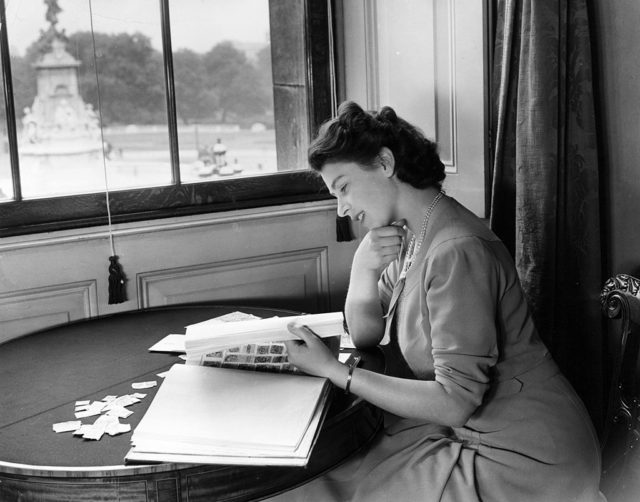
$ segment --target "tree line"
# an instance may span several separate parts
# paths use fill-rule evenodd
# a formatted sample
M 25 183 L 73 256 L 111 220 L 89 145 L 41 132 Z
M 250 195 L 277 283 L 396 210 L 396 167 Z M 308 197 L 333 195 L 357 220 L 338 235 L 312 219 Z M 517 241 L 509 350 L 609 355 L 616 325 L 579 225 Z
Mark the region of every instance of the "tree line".
M 106 33 L 75 32 L 66 38 L 66 50 L 81 63 L 78 69 L 79 92 L 85 102 L 101 110 L 103 125 L 143 124 L 167 123 L 165 73 L 162 53 L 152 47 L 149 37 L 139 33 L 104 34 Z M 268 45 L 261 49 L 253 60 L 230 42 L 220 42 L 204 54 L 184 48 L 173 53 L 173 70 L 178 122 L 183 124 L 198 123 L 238 123 L 245 125 L 257 122 L 273 125 L 273 106 L 270 49 Z M 15 109 L 18 119 L 22 116 L 22 109 L 31 106 L 37 92 L 36 63 L 46 48 L 35 41 L 26 51 L 24 57 L 11 57 Z

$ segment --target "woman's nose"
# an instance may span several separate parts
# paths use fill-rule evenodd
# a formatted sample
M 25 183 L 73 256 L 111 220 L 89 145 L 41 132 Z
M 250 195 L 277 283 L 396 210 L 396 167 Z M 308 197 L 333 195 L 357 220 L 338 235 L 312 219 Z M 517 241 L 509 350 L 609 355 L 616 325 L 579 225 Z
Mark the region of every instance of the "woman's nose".
M 338 216 L 342 217 L 347 216 L 348 216 L 347 212 L 349 208 L 349 205 L 339 198 L 337 202 L 338 202 L 337 211 Z

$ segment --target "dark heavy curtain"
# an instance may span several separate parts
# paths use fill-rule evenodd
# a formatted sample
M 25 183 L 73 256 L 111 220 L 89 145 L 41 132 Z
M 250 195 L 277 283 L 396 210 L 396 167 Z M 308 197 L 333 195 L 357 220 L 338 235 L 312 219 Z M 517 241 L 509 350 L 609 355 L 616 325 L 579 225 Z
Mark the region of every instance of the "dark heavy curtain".
M 537 326 L 554 357 L 585 402 L 598 429 L 601 425 L 603 405 L 602 321 L 599 308 L 598 295 L 603 282 L 600 234 L 599 182 L 589 24 L 586 0 L 494 0 L 495 30 L 491 99 L 492 109 L 493 167 L 491 189 L 491 226 L 511 250 Z

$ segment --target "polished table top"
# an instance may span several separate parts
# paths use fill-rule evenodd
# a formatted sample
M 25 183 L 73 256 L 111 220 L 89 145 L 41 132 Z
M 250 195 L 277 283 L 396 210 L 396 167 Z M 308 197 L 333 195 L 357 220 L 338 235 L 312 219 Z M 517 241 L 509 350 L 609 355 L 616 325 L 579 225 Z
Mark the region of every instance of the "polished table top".
M 109 394 L 118 396 L 140 392 L 148 394 L 141 402 L 127 408 L 135 413 L 122 421 L 135 429 L 151 402 L 158 387 L 141 390 L 132 389 L 131 383 L 152 380 L 163 381 L 157 374 L 182 361 L 176 354 L 149 352 L 149 347 L 170 333 L 184 333 L 186 325 L 239 310 L 262 317 L 295 315 L 295 312 L 264 308 L 206 305 L 188 305 L 142 310 L 71 323 L 25 336 L 0 345 L 0 500 L 23 500 L 4 478 L 27 483 L 35 478 L 99 478 L 103 482 L 115 476 L 139 479 L 147 474 L 157 477 L 163 473 L 176 473 L 176 495 L 162 500 L 201 500 L 182 485 L 186 476 L 198 475 L 204 484 L 198 493 L 205 493 L 213 471 L 220 471 L 220 466 L 195 466 L 191 464 L 157 464 L 124 466 L 124 457 L 130 446 L 130 433 L 104 437 L 99 441 L 84 440 L 69 433 L 56 433 L 51 429 L 54 423 L 74 420 L 74 403 L 79 400 L 100 400 Z M 262 472 L 283 474 L 283 481 L 276 483 L 266 490 L 283 490 L 283 483 L 296 484 L 343 459 L 370 439 L 379 426 L 380 416 L 372 407 L 352 396 L 347 397 L 341 392 L 334 392 L 333 401 L 320 437 L 308 468 L 264 468 L 227 466 L 227 477 L 231 471 L 240 480 L 253 479 Z M 363 414 L 367 425 L 345 424 L 357 414 Z M 374 354 L 369 357 L 370 364 L 380 371 L 381 363 Z M 132 497 L 125 500 L 154 500 L 147 486 L 147 497 Z M 97 494 L 95 500 L 110 500 L 108 491 Z M 93 423 L 97 416 L 84 419 L 82 423 Z M 355 436 L 336 439 L 337 433 Z M 232 500 L 251 500 L 250 495 Z

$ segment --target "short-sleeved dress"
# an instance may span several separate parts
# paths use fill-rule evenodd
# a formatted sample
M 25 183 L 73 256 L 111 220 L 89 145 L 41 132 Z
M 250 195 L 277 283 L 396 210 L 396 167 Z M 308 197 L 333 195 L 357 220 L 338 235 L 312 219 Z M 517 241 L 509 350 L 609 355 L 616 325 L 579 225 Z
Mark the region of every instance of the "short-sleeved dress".
M 422 247 L 404 281 L 399 279 L 400 259 L 390 265 L 381 276 L 378 291 L 387 313 L 387 337 L 398 355 L 401 367 L 412 378 L 438 380 L 451 395 L 478 407 L 465 426 L 453 428 L 387 415 L 384 429 L 365 452 L 285 497 L 281 500 L 312 501 L 340 500 L 367 501 L 538 502 L 599 501 L 600 456 L 597 437 L 583 403 L 562 375 L 536 332 L 511 257 L 504 246 L 482 221 L 450 197 L 443 197 L 433 212 Z

